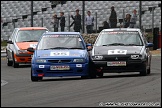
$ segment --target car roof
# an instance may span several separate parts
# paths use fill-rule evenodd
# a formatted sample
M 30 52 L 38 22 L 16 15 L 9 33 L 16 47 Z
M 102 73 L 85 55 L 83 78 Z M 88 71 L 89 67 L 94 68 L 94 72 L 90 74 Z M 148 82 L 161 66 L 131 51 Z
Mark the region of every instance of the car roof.
M 104 29 L 101 31 L 140 31 L 140 29 L 136 28 L 114 28 L 110 29 Z
M 23 30 L 45 30 L 43 29 L 49 30 L 47 28 L 43 27 L 20 27 L 22 28 L 18 28 L 16 29 Z
M 80 33 L 78 32 L 47 32 L 45 33 L 46 35 L 51 34 L 65 34 L 68 35 L 66 34 L 75 35 L 80 35 Z

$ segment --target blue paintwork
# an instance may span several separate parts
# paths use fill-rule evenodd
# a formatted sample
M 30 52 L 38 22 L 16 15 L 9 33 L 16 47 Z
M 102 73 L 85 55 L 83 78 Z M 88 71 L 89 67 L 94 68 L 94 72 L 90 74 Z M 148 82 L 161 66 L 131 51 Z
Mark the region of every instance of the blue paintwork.
M 53 34 L 79 34 L 85 47 L 85 49 L 61 49 L 43 50 L 38 50 L 36 49 L 33 55 L 32 60 L 32 64 L 31 68 L 32 72 L 32 76 L 33 76 L 37 77 L 39 73 L 44 73 L 44 76 L 42 77 L 51 77 L 74 76 L 86 76 L 88 75 L 89 65 L 89 56 L 88 52 L 86 48 L 86 45 L 82 37 L 79 32 L 48 32 L 42 35 Z M 62 71 L 64 70 L 50 70 L 50 66 L 68 66 L 66 65 L 70 66 L 70 70 Z M 52 63 L 47 60 L 70 60 L 70 62 L 66 63 Z M 68 52 L 69 55 L 68 56 L 64 55 L 62 56 L 60 55 L 58 56 L 50 55 L 54 53 L 55 52 Z M 76 63 L 72 61 L 75 59 L 82 59 L 86 60 L 82 63 Z M 46 63 L 36 63 L 36 59 L 42 59 L 46 60 Z M 39 68 L 42 67 L 43 65 L 43 68 Z M 41 40 L 40 38 L 39 42 Z M 81 67 L 79 66 L 82 65 Z M 79 71 L 82 70 L 81 72 Z M 37 72 L 40 71 L 42 72 Z

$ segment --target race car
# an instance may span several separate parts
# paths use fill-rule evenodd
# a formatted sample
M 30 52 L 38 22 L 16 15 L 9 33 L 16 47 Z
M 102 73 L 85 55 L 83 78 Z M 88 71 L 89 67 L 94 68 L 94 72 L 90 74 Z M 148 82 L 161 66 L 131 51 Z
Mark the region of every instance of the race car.
M 103 73 L 112 73 L 131 72 L 140 72 L 140 75 L 144 76 L 148 74 L 150 74 L 151 64 L 151 58 L 152 56 L 149 50 L 149 48 L 153 46 L 153 44 L 152 43 L 148 43 L 145 37 L 140 29 L 134 28 L 116 28 L 114 29 L 105 29 L 101 31 L 98 37 L 95 42 L 91 52 L 91 57 L 93 64 L 96 69 L 97 73 L 96 73 L 98 77 L 103 77 Z
M 31 72 L 31 81 L 35 81 L 42 80 L 44 76 L 45 77 L 55 77 L 74 76 L 89 77 L 95 77 L 96 74 L 91 73 L 89 66 L 89 55 L 87 47 L 80 33 L 78 32 L 48 32 L 43 34 L 35 50 L 32 48 L 28 48 L 28 51 L 33 52 L 34 52 L 32 59 Z
M 12 34 L 7 42 L 6 52 L 7 58 L 7 66 L 13 66 L 14 68 L 18 68 L 19 66 L 19 64 L 31 64 L 31 57 L 33 53 L 32 52 L 28 52 L 27 49 L 27 48 L 31 47 L 36 48 L 36 46 L 40 37 L 42 36 L 42 34 L 48 31 L 48 29 L 43 27 L 24 27 L 20 28 L 15 28 Z

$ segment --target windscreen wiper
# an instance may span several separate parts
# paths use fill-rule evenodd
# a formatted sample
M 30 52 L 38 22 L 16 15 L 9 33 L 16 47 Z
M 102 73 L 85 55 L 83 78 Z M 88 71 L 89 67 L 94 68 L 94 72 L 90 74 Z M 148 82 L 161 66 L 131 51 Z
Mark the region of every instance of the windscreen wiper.
M 44 50 L 57 49 L 70 49 L 66 47 L 54 47 L 52 48 L 47 48 L 42 50 Z
M 80 47 L 70 47 L 72 48 L 68 48 L 71 49 L 84 49 Z
M 38 42 L 38 40 L 29 40 L 27 41 L 21 41 L 24 42 Z
M 111 44 L 106 44 L 101 46 L 108 46 L 111 45 L 109 46 L 114 45 L 126 45 L 122 43 L 113 43 Z
M 125 46 L 141 46 L 143 45 L 133 44 L 125 44 Z

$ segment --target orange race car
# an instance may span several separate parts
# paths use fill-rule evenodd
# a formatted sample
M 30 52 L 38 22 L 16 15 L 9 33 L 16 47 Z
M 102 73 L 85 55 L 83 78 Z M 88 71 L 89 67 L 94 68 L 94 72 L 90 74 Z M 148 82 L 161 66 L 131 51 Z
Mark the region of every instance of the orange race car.
M 7 65 L 9 66 L 13 66 L 14 68 L 18 68 L 20 63 L 25 64 L 29 63 L 30 65 L 31 61 L 31 55 L 32 57 L 33 53 L 27 51 L 27 49 L 30 47 L 36 48 L 37 42 L 38 44 L 39 39 L 42 35 L 44 33 L 50 31 L 46 28 L 42 27 L 24 27 L 22 28 L 15 28 L 12 34 L 7 42 L 6 52 L 7 58 Z

